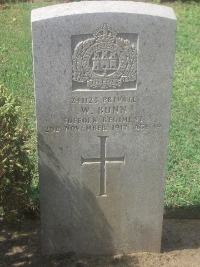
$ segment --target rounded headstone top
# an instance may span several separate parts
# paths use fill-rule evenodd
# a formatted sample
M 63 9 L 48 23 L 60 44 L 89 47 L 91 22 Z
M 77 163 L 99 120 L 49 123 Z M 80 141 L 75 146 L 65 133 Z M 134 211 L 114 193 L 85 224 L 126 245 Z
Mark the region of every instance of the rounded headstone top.
M 176 18 L 172 8 L 164 6 L 146 3 L 127 1 L 114 1 L 110 0 L 108 1 L 104 1 L 98 0 L 100 1 L 88 1 L 68 3 L 49 6 L 32 10 L 31 17 L 31 21 L 33 22 L 48 19 L 55 17 L 60 17 L 68 15 L 88 14 L 97 13 L 110 13 L 114 12 L 121 13 L 134 13 L 160 17 L 176 20 Z

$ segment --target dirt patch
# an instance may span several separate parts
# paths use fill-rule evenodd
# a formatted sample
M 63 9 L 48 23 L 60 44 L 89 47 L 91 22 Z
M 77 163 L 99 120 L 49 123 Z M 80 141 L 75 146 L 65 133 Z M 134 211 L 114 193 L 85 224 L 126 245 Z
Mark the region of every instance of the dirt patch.
M 39 233 L 39 221 L 33 220 L 26 220 L 20 225 L 20 229 L 17 230 L 1 225 L 0 232 L 0 267 L 15 266 L 55 267 L 115 267 L 158 267 L 162 266 L 171 267 L 200 267 L 200 220 L 183 220 L 165 219 L 164 221 L 162 247 L 162 253 L 136 253 L 129 255 L 102 256 L 79 257 L 72 254 L 65 254 L 54 256 L 42 256 L 41 253 Z

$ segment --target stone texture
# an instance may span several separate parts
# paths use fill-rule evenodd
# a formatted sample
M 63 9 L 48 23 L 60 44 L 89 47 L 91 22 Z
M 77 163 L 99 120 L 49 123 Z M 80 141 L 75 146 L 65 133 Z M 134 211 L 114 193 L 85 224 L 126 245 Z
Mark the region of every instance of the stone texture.
M 32 26 L 38 145 L 39 159 L 42 247 L 44 255 L 67 252 L 94 254 L 115 253 L 130 253 L 138 251 L 147 251 L 156 252 L 160 251 L 162 225 L 166 162 L 170 113 L 170 105 L 173 70 L 176 18 L 171 8 L 148 4 L 128 2 L 93 2 L 87 2 L 64 4 L 32 10 Z

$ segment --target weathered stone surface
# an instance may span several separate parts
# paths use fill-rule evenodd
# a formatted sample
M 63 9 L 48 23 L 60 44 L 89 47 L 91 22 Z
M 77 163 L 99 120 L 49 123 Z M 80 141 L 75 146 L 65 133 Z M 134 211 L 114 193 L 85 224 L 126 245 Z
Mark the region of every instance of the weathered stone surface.
M 127 2 L 103 2 L 99 1 L 64 4 L 32 10 L 32 26 L 38 143 L 39 157 L 40 192 L 42 232 L 42 247 L 45 254 L 65 252 L 88 253 L 129 253 L 139 251 L 148 251 L 159 252 L 160 246 L 162 225 L 167 145 L 170 115 L 170 104 L 173 70 L 176 18 L 171 8 L 147 4 Z

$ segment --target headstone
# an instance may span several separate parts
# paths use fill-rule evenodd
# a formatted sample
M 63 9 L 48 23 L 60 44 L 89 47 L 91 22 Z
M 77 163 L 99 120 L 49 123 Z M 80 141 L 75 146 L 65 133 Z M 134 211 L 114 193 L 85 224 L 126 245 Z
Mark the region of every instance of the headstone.
M 170 103 L 173 71 L 176 19 L 172 8 L 149 4 L 128 2 L 103 2 L 82 2 L 58 5 L 32 10 L 32 27 L 38 145 L 39 159 L 42 247 L 44 254 L 51 254 L 69 252 L 92 254 L 119 253 L 130 253 L 140 251 L 159 252 L 161 240 L 167 147 L 170 115 Z

